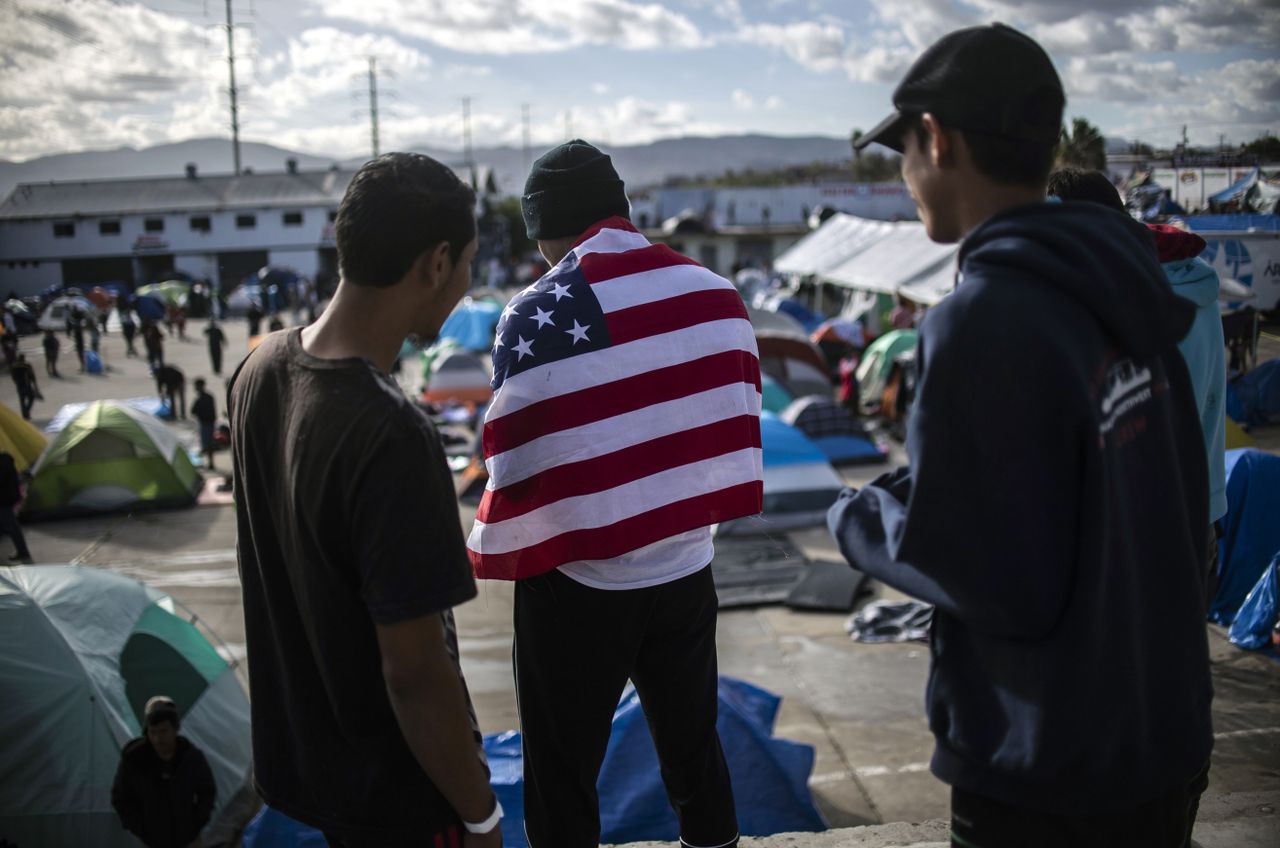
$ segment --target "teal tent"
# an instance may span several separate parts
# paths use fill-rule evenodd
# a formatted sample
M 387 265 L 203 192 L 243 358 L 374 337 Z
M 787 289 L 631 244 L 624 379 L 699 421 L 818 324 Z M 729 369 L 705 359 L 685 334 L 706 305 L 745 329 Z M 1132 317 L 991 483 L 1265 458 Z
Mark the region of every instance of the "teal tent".
M 19 846 L 137 846 L 137 841 L 122 829 L 110 803 L 110 790 L 123 745 L 141 733 L 143 707 L 149 696 L 168 694 L 179 707 L 182 734 L 205 752 L 218 788 L 213 819 L 205 831 L 205 845 L 229 840 L 243 823 L 251 766 L 249 703 L 234 669 L 167 595 L 123 575 L 88 567 L 49 565 L 0 568 L 0 779 L 0 836 Z

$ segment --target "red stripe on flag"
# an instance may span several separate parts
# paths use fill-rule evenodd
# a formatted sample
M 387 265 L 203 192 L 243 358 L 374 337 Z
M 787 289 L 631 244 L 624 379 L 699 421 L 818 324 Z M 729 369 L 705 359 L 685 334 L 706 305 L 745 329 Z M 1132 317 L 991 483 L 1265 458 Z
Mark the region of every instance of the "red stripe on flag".
M 486 490 L 477 514 L 477 520 L 491 524 L 517 517 L 559 500 L 606 491 L 660 472 L 741 450 L 761 447 L 759 419 L 752 415 L 743 415 L 661 437 L 594 458 L 556 467 L 497 490 Z
M 482 434 L 484 455 L 488 457 L 516 448 L 543 435 L 580 426 L 700 392 L 739 382 L 753 383 L 758 390 L 761 384 L 758 360 L 752 352 L 734 350 L 720 353 L 540 401 L 484 424 Z M 735 291 L 728 293 L 741 302 Z
M 673 536 L 716 523 L 759 513 L 763 502 L 763 484 L 758 480 L 672 503 L 604 527 L 570 531 L 532 546 L 503 554 L 481 554 L 467 550 L 477 576 L 483 579 L 521 579 L 541 574 L 573 561 L 610 559 Z
M 694 292 L 630 307 L 606 314 L 606 320 L 612 345 L 616 346 L 640 339 L 683 329 L 710 321 L 733 319 L 749 320 L 743 300 L 737 291 L 732 289 L 714 289 Z
M 634 249 L 619 253 L 589 253 L 579 259 L 579 267 L 589 283 L 598 283 L 624 276 L 681 265 L 699 265 L 696 261 L 676 252 L 664 244 L 654 244 L 648 247 Z

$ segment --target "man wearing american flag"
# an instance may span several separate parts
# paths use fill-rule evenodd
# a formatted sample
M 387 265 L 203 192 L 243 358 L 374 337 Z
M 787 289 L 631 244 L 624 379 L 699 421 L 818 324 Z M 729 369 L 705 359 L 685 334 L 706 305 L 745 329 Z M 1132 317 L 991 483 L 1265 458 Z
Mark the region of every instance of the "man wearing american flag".
M 668 795 L 679 820 L 682 844 L 696 848 L 736 846 L 738 834 L 729 774 L 717 732 L 716 597 L 709 566 L 713 553 L 711 525 L 761 512 L 760 373 L 755 339 L 742 300 L 731 284 L 666 246 L 650 244 L 631 224 L 625 189 L 607 154 L 576 139 L 551 151 L 534 163 L 521 202 L 527 230 L 553 269 L 511 300 L 498 326 L 494 352 L 494 396 L 482 429 L 483 452 L 491 477 L 467 545 L 474 569 L 481 578 L 515 580 L 515 674 L 524 741 L 525 824 L 531 848 L 597 846 L 600 832 L 596 779 L 608 743 L 612 715 L 629 678 L 637 689 L 652 733 Z

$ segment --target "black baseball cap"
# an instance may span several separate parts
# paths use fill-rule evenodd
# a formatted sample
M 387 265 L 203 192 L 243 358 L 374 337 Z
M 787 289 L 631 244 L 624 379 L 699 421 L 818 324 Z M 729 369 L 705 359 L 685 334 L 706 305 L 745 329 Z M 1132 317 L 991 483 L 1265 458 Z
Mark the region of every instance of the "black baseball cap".
M 1048 55 L 1032 38 L 1000 22 L 951 32 L 932 45 L 918 58 L 891 96 L 896 111 L 853 144 L 859 150 L 875 142 L 902 153 L 902 134 L 911 118 L 929 111 L 943 126 L 1011 139 L 1053 144 L 1059 136 L 1065 99 L 1061 81 Z

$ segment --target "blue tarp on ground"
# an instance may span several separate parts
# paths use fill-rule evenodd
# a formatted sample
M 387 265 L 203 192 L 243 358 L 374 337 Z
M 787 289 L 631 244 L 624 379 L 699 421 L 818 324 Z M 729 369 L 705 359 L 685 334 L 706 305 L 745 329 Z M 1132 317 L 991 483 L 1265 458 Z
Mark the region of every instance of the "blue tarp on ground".
M 781 698 L 743 681 L 720 677 L 717 728 L 731 773 L 740 831 L 744 835 L 767 835 L 780 832 L 825 830 L 826 824 L 812 802 L 807 783 L 814 761 L 813 747 L 771 737 Z M 598 782 L 601 813 L 601 842 L 621 843 L 644 840 L 677 840 L 678 826 L 663 787 L 648 727 L 636 693 L 629 691 L 618 706 L 613 719 L 612 734 Z M 491 769 L 491 782 L 505 812 L 502 824 L 504 848 L 525 848 L 523 829 L 523 783 L 520 733 L 514 731 L 485 737 L 484 745 Z M 265 807 L 244 832 L 243 848 L 308 848 L 325 846 L 322 836 L 317 832 Z
M 1255 650 L 1272 647 L 1271 636 L 1280 608 L 1280 553 L 1277 553 L 1243 603 L 1228 635 L 1231 642 L 1245 649 Z
M 731 773 L 740 831 L 744 835 L 764 835 L 792 831 L 818 831 L 826 827 L 811 798 L 807 785 L 814 759 L 813 747 L 771 737 L 781 698 L 742 681 L 720 677 L 718 730 Z M 614 715 L 612 734 L 598 783 L 601 813 L 601 842 L 618 843 L 646 840 L 675 840 L 679 837 L 676 819 L 665 794 L 648 728 L 637 695 L 632 690 L 623 699 Z M 522 773 L 519 733 L 512 732 L 484 739 L 494 786 L 507 814 L 503 822 L 504 846 L 522 848 L 526 845 L 523 834 Z
M 1232 624 L 1245 598 L 1255 585 L 1263 571 L 1280 550 L 1280 462 L 1280 458 L 1255 449 L 1237 449 L 1226 452 L 1228 512 L 1221 521 L 1224 534 L 1220 542 L 1219 585 L 1209 609 L 1209 620 L 1224 625 Z
M 438 335 L 439 339 L 453 339 L 467 349 L 478 351 L 488 351 L 494 343 L 494 330 L 502 312 L 502 307 L 492 301 L 467 299 L 457 306 L 444 322 Z
M 1263 363 L 1232 381 L 1228 386 L 1227 413 L 1240 424 L 1247 427 L 1266 423 L 1280 416 L 1280 358 Z

